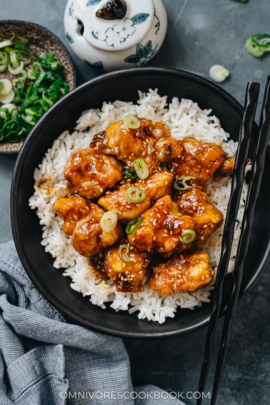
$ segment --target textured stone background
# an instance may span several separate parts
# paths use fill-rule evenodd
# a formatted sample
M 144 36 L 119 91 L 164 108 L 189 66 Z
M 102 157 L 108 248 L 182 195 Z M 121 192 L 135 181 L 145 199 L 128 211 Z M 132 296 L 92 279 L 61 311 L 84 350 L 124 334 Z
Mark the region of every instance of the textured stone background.
M 246 84 L 248 80 L 259 81 L 263 86 L 270 71 L 269 55 L 259 60 L 252 57 L 244 49 L 245 40 L 253 34 L 260 32 L 269 32 L 270 0 L 249 0 L 248 4 L 230 0 L 164 0 L 168 15 L 168 33 L 163 47 L 151 64 L 152 66 L 169 67 L 187 70 L 208 78 L 209 68 L 214 64 L 224 64 L 231 72 L 231 78 L 221 85 L 243 104 Z M 269 300 L 270 266 L 269 265 L 260 281 L 246 298 L 239 305 L 235 319 L 232 337 L 218 401 L 219 405 L 265 405 L 270 403 L 270 350 L 269 346 L 270 334 L 269 322 L 270 318 Z M 174 340 L 156 341 L 125 341 L 131 360 L 133 382 L 139 384 L 150 383 L 158 385 L 169 391 L 196 391 L 197 389 L 203 353 L 206 329 L 191 335 L 183 336 Z M 0 19 L 17 19 L 39 23 L 49 28 L 67 44 L 64 33 L 63 16 L 66 0 L 0 0 Z M 16 156 L 0 156 L 0 243 L 10 240 L 12 236 L 10 224 L 9 197 L 11 179 Z M 73 55 L 77 68 L 79 84 L 94 77 L 96 73 L 82 63 Z M 210 371 L 209 383 L 206 392 L 212 387 L 214 371 L 213 366 Z M 220 323 L 216 337 L 221 335 L 222 321 Z M 195 405 L 195 400 L 186 400 L 186 404 Z M 217 355 L 217 348 L 213 360 L 213 365 Z

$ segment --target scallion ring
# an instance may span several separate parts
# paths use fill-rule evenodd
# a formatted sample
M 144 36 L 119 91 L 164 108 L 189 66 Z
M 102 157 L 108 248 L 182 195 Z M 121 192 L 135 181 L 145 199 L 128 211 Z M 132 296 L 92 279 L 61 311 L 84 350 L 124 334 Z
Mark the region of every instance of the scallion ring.
M 196 232 L 194 230 L 188 229 L 186 229 L 182 231 L 182 234 L 180 238 L 179 238 L 182 243 L 187 244 L 191 243 L 196 237 Z
M 119 256 L 121 260 L 125 263 L 130 263 L 131 261 L 130 257 L 128 256 L 129 250 L 129 249 L 128 245 L 120 245 L 119 250 Z M 122 251 L 125 250 L 125 252 Z
M 123 120 L 125 125 L 129 128 L 133 129 L 137 129 L 139 128 L 141 124 L 139 120 L 137 118 L 130 114 L 128 114 Z
M 260 57 L 264 54 L 264 50 L 260 48 L 260 47 L 256 45 L 252 39 L 248 39 L 246 42 L 245 47 L 248 52 L 253 56 L 256 57 Z
M 112 211 L 107 211 L 102 217 L 100 221 L 100 225 L 103 231 L 106 232 L 110 232 L 115 228 L 117 224 L 118 218 L 116 213 Z
M 190 183 L 191 180 L 194 179 L 193 177 L 189 176 L 180 176 L 175 179 L 174 186 L 175 189 L 181 191 L 186 191 L 193 187 L 192 186 Z
M 149 171 L 147 166 L 145 162 L 142 158 L 137 158 L 139 159 L 134 160 L 134 167 L 137 174 L 139 178 L 143 180 L 147 178 L 149 175 Z
M 126 192 L 126 198 L 130 201 L 134 203 L 138 203 L 143 201 L 146 197 L 146 194 L 144 190 L 136 187 L 129 187 Z
M 153 119 L 152 121 L 152 125 L 155 126 L 156 126 L 156 119 Z
M 129 223 L 126 228 L 126 231 L 127 235 L 131 235 L 135 233 L 141 224 L 142 221 L 140 217 L 137 217 L 135 218 L 129 222 Z M 131 231 L 131 228 L 134 224 L 135 226 Z

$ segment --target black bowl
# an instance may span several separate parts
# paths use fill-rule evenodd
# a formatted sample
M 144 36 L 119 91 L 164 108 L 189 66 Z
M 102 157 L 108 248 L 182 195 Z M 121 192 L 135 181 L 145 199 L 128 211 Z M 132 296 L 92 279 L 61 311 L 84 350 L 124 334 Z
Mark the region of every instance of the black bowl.
M 43 116 L 25 141 L 16 164 L 11 191 L 11 210 L 13 235 L 20 258 L 31 280 L 49 302 L 76 322 L 99 331 L 122 337 L 139 338 L 166 338 L 197 330 L 208 324 L 211 306 L 207 304 L 193 310 L 178 310 L 175 318 L 169 319 L 163 324 L 138 319 L 136 314 L 129 315 L 127 311 L 116 312 L 107 306 L 106 311 L 91 304 L 88 299 L 70 288 L 70 279 L 62 276 L 62 272 L 53 267 L 53 260 L 40 244 L 42 232 L 37 215 L 28 207 L 28 200 L 34 191 L 33 171 L 41 161 L 46 151 L 51 147 L 54 140 L 65 130 L 72 131 L 80 114 L 87 109 L 100 107 L 104 101 L 122 100 L 136 102 L 139 90 L 146 91 L 150 88 L 158 88 L 161 95 L 168 95 L 169 101 L 173 96 L 189 98 L 197 102 L 204 109 L 212 108 L 215 115 L 219 118 L 224 129 L 231 134 L 233 139 L 237 141 L 243 109 L 241 105 L 220 87 L 194 74 L 175 70 L 152 68 L 142 68 L 111 73 L 95 79 L 81 86 L 63 98 Z M 259 278 L 266 266 L 269 257 L 270 243 L 269 245 L 270 218 L 267 214 L 270 204 L 270 189 L 267 182 L 270 177 L 270 161 L 268 152 L 260 196 L 258 202 L 250 245 L 245 266 L 241 294 L 241 298 L 247 293 Z M 224 288 L 223 310 L 228 297 L 230 276 L 227 276 Z M 254 134 L 258 134 L 258 127 L 254 126 Z M 253 142 L 251 149 L 255 148 Z

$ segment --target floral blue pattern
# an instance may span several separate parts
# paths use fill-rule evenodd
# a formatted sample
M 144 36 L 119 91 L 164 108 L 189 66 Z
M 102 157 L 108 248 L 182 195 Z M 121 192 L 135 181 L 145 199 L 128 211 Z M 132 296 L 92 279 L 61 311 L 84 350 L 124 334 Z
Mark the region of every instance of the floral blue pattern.
M 155 32 L 155 35 L 157 35 L 157 34 L 160 29 L 160 20 L 158 16 L 156 15 L 156 11 L 155 9 L 154 16 L 157 20 L 157 23 L 155 24 L 155 28 L 157 28 Z
M 101 38 L 98 31 L 94 32 L 93 30 L 91 33 L 94 38 L 98 40 L 106 42 L 109 47 L 114 47 L 119 45 L 125 42 L 127 38 L 133 35 L 136 31 L 135 25 L 141 24 L 146 21 L 150 14 L 143 13 L 139 13 L 132 18 L 127 18 L 123 21 L 109 28 L 105 32 L 105 36 Z
M 77 20 L 74 14 L 74 3 L 71 3 L 70 7 L 68 9 L 68 15 L 72 18 L 76 20 Z
M 153 49 L 151 40 L 149 40 L 144 47 L 140 42 L 137 46 L 136 50 L 136 54 L 131 55 L 124 60 L 125 62 L 135 64 L 136 67 L 141 67 L 145 65 L 154 57 L 158 50 L 158 44 L 156 45 L 154 49 Z
M 92 64 L 86 60 L 84 60 L 85 64 L 86 64 L 90 67 L 97 70 L 102 71 L 104 70 L 104 66 L 102 62 L 101 61 L 95 62 L 97 63 Z
M 70 42 L 68 43 L 74 43 L 74 41 L 70 34 L 66 32 L 66 36 L 68 41 Z
M 88 6 L 92 6 L 97 4 L 101 2 L 101 0 L 88 0 L 87 4 L 85 5 Z

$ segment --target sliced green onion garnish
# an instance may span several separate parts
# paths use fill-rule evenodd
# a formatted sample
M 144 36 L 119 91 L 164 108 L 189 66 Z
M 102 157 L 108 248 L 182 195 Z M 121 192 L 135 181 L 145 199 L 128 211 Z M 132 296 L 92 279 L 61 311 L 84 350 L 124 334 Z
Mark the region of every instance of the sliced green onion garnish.
M 252 41 L 252 39 L 248 39 L 246 42 L 245 46 L 247 51 L 253 56 L 256 57 L 260 57 L 264 54 L 264 50 L 263 50 Z
M 0 44 L 0 48 L 4 48 L 9 46 L 12 45 L 12 40 L 3 40 L 5 41 L 1 41 Z
M 126 198 L 130 201 L 134 203 L 137 203 L 142 201 L 146 198 L 146 194 L 144 190 L 136 187 L 129 187 L 126 192 Z
M 142 158 L 137 158 L 139 159 L 134 160 L 134 167 L 137 174 L 140 179 L 146 179 L 149 175 L 149 171 L 147 166 L 145 162 Z
M 264 49 L 264 51 L 269 51 L 270 47 L 270 39 L 266 39 L 266 38 L 270 38 L 270 35 L 265 33 L 258 33 L 260 34 L 256 34 L 251 37 L 252 41 L 259 47 Z M 258 37 L 262 37 L 262 39 L 261 40 L 257 40 Z
M 107 211 L 103 216 L 100 221 L 100 225 L 103 231 L 106 232 L 111 232 L 116 226 L 118 219 L 117 215 L 116 213 L 112 211 Z
M 142 221 L 140 217 L 137 217 L 135 218 L 131 221 L 129 223 L 126 228 L 126 231 L 127 235 L 131 235 L 134 234 L 141 224 Z M 135 226 L 131 231 L 131 228 L 134 224 Z
M 196 237 L 196 232 L 194 230 L 188 229 L 186 229 L 182 231 L 182 234 L 180 238 L 179 238 L 182 243 L 187 244 L 191 243 Z
M 125 176 L 130 179 L 136 179 L 138 177 L 136 173 L 131 172 L 127 172 L 126 174 L 125 172 Z
M 130 257 L 128 256 L 129 250 L 129 249 L 128 245 L 120 245 L 119 250 L 119 256 L 121 260 L 125 263 L 130 263 L 131 261 Z M 125 250 L 125 252 L 122 251 Z
M 125 125 L 129 128 L 133 129 L 137 129 L 139 128 L 141 124 L 139 120 L 137 118 L 130 114 L 128 114 L 123 120 Z
M 20 62 L 19 66 L 14 69 L 13 69 L 11 65 L 8 65 L 8 69 L 11 74 L 13 75 L 17 75 L 21 73 L 22 73 L 24 65 L 24 63 L 22 62 Z
M 153 119 L 152 121 L 152 125 L 155 126 L 156 124 L 156 119 Z
M 175 179 L 174 186 L 175 189 L 181 191 L 185 191 L 190 189 L 191 187 L 192 189 L 192 185 L 190 185 L 190 180 L 194 179 L 193 177 L 187 176 L 180 176 Z

